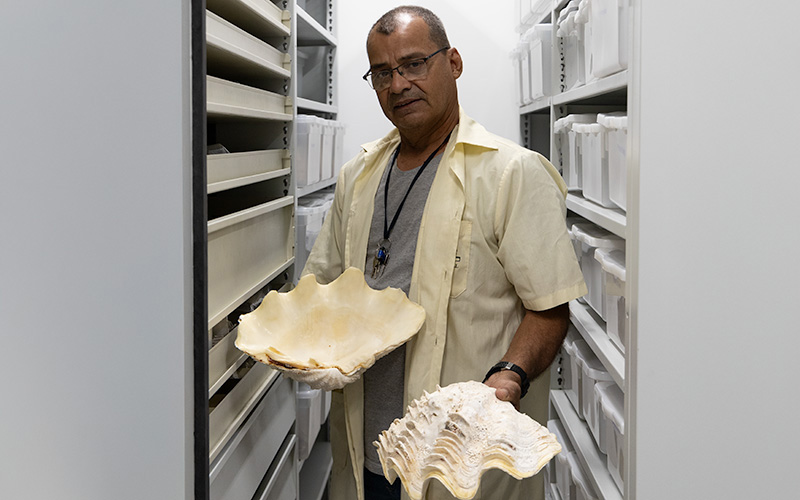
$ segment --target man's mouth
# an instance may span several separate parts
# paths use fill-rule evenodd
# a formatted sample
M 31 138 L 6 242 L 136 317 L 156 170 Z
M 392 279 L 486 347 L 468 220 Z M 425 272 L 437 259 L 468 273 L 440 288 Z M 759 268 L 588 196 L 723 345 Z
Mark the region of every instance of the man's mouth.
M 419 99 L 408 99 L 397 103 L 394 105 L 394 109 L 400 109 L 404 108 L 413 103 L 419 101 Z

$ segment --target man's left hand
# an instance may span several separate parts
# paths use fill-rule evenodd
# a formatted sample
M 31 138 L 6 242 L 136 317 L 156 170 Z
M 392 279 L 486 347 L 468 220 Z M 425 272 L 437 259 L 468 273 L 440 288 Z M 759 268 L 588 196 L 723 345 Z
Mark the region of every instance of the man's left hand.
M 518 411 L 521 395 L 521 380 L 518 374 L 510 370 L 502 370 L 493 374 L 490 378 L 486 380 L 485 384 L 496 389 L 496 397 L 502 401 L 507 401 L 512 403 Z

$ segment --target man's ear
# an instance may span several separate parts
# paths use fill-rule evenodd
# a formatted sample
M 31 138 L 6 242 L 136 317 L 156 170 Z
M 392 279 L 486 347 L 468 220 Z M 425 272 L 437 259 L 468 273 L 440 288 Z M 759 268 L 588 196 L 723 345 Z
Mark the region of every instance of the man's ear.
M 456 48 L 452 48 L 447 51 L 447 54 L 450 62 L 452 73 L 455 79 L 459 78 L 463 71 L 463 61 L 457 49 Z

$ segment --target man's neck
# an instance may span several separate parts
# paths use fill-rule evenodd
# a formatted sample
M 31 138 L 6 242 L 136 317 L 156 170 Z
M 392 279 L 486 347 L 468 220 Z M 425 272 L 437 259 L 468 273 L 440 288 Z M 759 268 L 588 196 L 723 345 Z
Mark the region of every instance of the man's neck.
M 397 161 L 397 165 L 400 170 L 409 170 L 417 167 L 422 164 L 429 155 L 439 148 L 458 123 L 458 112 L 444 120 L 429 133 L 425 134 L 411 135 L 400 132 L 401 140 L 400 150 Z

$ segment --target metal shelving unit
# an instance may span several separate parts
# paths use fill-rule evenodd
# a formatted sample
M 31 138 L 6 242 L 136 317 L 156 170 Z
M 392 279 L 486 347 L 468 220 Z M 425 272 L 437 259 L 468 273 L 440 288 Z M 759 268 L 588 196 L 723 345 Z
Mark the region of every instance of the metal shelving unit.
M 520 121 L 522 129 L 523 145 L 548 155 L 557 168 L 561 165 L 554 129 L 555 120 L 572 113 L 594 113 L 628 109 L 628 91 L 632 74 L 625 70 L 567 90 L 562 85 L 563 77 L 562 50 L 554 28 L 552 43 L 551 87 L 554 95 L 541 97 L 520 107 Z M 556 375 L 550 402 L 550 417 L 561 420 L 577 453 L 578 462 L 600 498 L 617 500 L 625 497 L 613 481 L 606 464 L 606 455 L 600 452 L 592 434 L 562 389 L 564 378 Z M 570 303 L 570 318 L 572 323 L 619 387 L 625 392 L 629 382 L 626 378 L 626 356 L 611 341 L 606 331 L 606 324 L 588 304 L 574 301 Z M 566 198 L 566 206 L 571 215 L 578 215 L 624 239 L 630 234 L 626 212 L 620 209 L 603 207 L 583 197 L 580 191 L 571 191 Z M 554 22 L 570 0 L 557 0 L 552 2 L 538 2 L 546 6 L 523 20 L 520 32 L 535 24 Z M 556 488 L 547 494 L 554 499 L 561 498 Z M 559 366 L 568 358 L 565 354 L 554 366 Z M 625 440 L 629 431 L 627 427 Z

